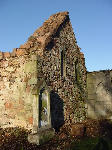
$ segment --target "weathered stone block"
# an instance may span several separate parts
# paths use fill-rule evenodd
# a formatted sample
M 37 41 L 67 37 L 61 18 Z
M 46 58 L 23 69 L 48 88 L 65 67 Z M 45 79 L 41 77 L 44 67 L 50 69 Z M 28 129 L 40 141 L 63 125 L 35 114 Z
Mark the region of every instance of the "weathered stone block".
M 89 101 L 88 104 L 88 113 L 90 111 L 94 111 L 95 109 L 95 104 L 93 100 L 91 101 Z
M 10 68 L 10 66 L 5 69 L 10 72 L 16 71 L 15 70 L 15 69 L 12 65 Z
M 37 84 L 37 78 L 33 77 L 35 78 L 32 77 L 28 82 L 28 85 Z
M 73 136 L 78 137 L 83 137 L 84 136 L 85 128 L 84 124 L 80 123 L 75 123 L 77 124 L 73 124 L 71 127 L 71 133 L 69 133 Z
M 93 119 L 97 119 L 98 117 L 97 116 L 97 112 L 96 114 L 94 110 L 90 110 L 88 111 L 87 112 L 87 117 Z
M 24 55 L 26 51 L 24 50 L 26 49 L 17 49 L 16 54 L 18 57 Z
M 28 120 L 29 124 L 33 124 L 33 117 L 29 117 Z
M 13 105 L 12 104 L 11 102 L 6 102 L 5 105 L 6 110 L 7 109 L 11 109 Z
M 16 52 L 17 50 L 18 49 L 14 48 L 11 54 L 12 57 L 15 57 L 16 56 Z
M 3 59 L 3 52 L 0 51 L 0 60 Z
M 96 98 L 96 94 L 94 93 L 95 94 L 88 93 L 88 100 L 90 103 L 90 100 L 94 100 L 95 103 Z
M 30 47 L 30 42 L 25 43 L 24 45 L 20 45 L 20 49 L 29 49 Z
M 35 73 L 37 70 L 37 62 L 35 61 L 30 61 L 26 63 L 25 64 L 25 73 Z
M 41 129 L 43 130 L 40 129 L 37 133 L 33 134 L 29 134 L 28 137 L 28 141 L 31 143 L 35 144 L 40 145 L 48 141 L 52 138 L 53 138 L 55 131 L 54 133 L 54 129 L 50 128 L 51 129 Z
M 94 82 L 93 84 L 91 83 L 92 84 L 88 83 L 87 86 L 88 89 L 94 89 L 95 85 L 94 87 Z
M 8 58 L 12 55 L 8 52 L 4 52 L 4 54 L 3 52 L 4 58 Z

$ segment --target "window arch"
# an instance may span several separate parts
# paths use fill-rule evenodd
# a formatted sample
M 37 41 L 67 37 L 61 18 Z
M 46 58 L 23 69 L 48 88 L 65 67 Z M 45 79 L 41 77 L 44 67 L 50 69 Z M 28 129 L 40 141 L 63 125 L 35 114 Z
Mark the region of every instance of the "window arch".
M 78 60 L 76 60 L 75 63 L 75 70 L 74 68 L 75 76 L 75 81 L 78 82 Z
M 48 92 L 45 88 L 44 86 L 40 91 L 39 94 L 39 127 L 40 127 L 44 126 L 48 124 L 48 110 L 47 106 L 48 100 Z
M 51 127 L 51 119 L 50 104 L 50 90 L 47 86 L 45 82 L 46 81 L 39 81 L 37 85 L 36 84 L 32 91 L 33 96 L 34 94 L 33 101 L 33 133 L 36 133 L 40 127 L 41 128 L 45 126 L 50 127 Z
M 65 77 L 66 75 L 66 68 L 65 55 L 65 46 L 63 46 L 63 49 L 61 51 L 61 77 Z

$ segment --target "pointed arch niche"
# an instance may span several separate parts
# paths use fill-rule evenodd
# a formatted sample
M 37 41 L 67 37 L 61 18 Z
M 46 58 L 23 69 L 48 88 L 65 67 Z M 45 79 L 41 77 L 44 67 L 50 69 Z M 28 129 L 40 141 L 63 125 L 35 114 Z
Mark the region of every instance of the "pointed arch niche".
M 39 129 L 46 128 L 50 128 L 51 126 L 51 119 L 50 104 L 50 90 L 46 84 L 45 81 L 41 81 L 37 83 L 39 84 L 37 86 L 36 84 L 32 91 L 33 97 L 33 133 L 37 133 Z
M 66 48 L 65 50 L 65 45 L 63 45 L 63 48 L 60 48 L 60 54 L 61 66 L 60 65 L 61 71 L 61 77 L 66 77 L 66 63 L 65 52 Z

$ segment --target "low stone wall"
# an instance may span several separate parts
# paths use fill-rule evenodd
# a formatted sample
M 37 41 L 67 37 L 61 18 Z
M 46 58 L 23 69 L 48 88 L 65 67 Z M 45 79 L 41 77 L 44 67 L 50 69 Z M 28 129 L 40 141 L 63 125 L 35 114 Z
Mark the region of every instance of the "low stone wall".
M 88 117 L 91 118 L 105 118 L 109 119 L 110 117 L 112 120 L 112 71 L 110 70 L 104 70 L 106 71 L 92 72 L 88 72 L 87 77 L 87 81 L 88 97 L 87 103 L 88 107 Z

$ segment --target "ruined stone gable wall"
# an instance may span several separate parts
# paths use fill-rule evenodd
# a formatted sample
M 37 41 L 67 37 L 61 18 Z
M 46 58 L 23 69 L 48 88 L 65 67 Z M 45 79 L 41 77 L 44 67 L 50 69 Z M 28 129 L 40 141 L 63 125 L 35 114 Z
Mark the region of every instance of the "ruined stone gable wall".
M 43 26 L 36 30 L 33 35 L 29 37 L 28 41 L 23 45 L 20 46 L 20 48 L 14 49 L 12 53 L 6 52 L 5 53 L 1 52 L 0 55 L 0 73 L 1 71 L 0 82 L 0 125 L 5 127 L 8 126 L 23 126 L 27 128 L 32 128 L 33 120 L 33 98 L 32 91 L 35 86 L 39 87 L 38 86 L 39 81 L 44 79 L 50 89 L 58 94 L 58 95 L 63 102 L 63 106 L 64 112 L 63 111 L 64 119 L 65 123 L 69 124 L 69 123 L 81 121 L 85 119 L 86 115 L 85 101 L 87 97 L 86 96 L 86 71 L 84 57 L 79 48 L 76 41 L 69 18 L 67 11 L 62 13 L 59 13 L 52 16 L 48 20 L 44 22 Z M 61 76 L 61 52 L 63 49 L 65 52 L 65 77 Z M 58 108 L 55 107 L 54 112 L 58 116 L 53 116 L 58 120 L 62 119 L 59 115 L 62 108 L 61 107 L 59 112 L 60 103 Z M 54 106 L 57 102 L 55 99 Z
M 53 39 L 46 48 L 43 55 L 42 60 L 42 69 L 45 80 L 49 86 L 51 86 L 53 90 L 57 93 L 63 101 L 64 109 L 64 120 L 67 124 L 75 122 L 84 120 L 86 116 L 86 113 L 84 101 L 86 100 L 86 70 L 84 61 L 84 57 L 82 53 L 80 53 L 80 49 L 77 45 L 72 28 L 71 24 L 68 17 L 59 28 L 57 32 L 54 36 Z M 65 68 L 66 70 L 65 77 L 61 76 L 61 51 L 65 49 Z M 58 112 L 58 108 L 56 111 Z M 59 119 L 59 117 L 56 118 Z M 74 66 L 77 65 L 76 67 Z M 76 78 L 77 75 L 77 80 Z
M 33 120 L 33 99 L 32 90 L 37 83 L 37 80 L 39 80 L 39 78 L 43 78 L 43 73 L 42 75 L 41 69 L 42 65 L 39 60 L 42 60 L 41 57 L 43 55 L 43 51 L 48 44 L 52 37 L 52 34 L 56 31 L 59 26 L 64 20 L 66 15 L 65 16 L 66 12 L 61 14 L 59 12 L 59 17 L 55 25 L 56 25 L 54 28 L 53 24 L 54 24 L 54 16 L 50 18 L 50 23 L 49 30 L 50 28 L 50 32 L 48 35 L 46 28 L 46 23 L 36 31 L 36 35 L 35 33 L 31 36 L 29 38 L 27 42 L 19 48 L 14 49 L 12 53 L 6 52 L 0 52 L 0 73 L 1 71 L 0 81 L 0 126 L 4 127 L 15 126 L 23 126 L 27 128 L 32 128 Z M 36 66 L 39 65 L 38 67 Z
M 37 61 L 35 55 L 30 53 L 28 51 L 30 47 L 25 49 L 25 46 L 24 48 L 20 48 L 16 49 L 11 53 L 5 52 L 6 53 L 1 52 L 0 67 L 0 126 L 5 127 L 14 126 L 21 126 L 27 128 L 32 128 L 33 119 L 32 116 L 32 99 L 33 97 L 31 93 L 32 85 L 33 83 L 34 85 L 37 81 L 37 72 L 36 74 L 37 66 Z
M 87 103 L 88 107 L 88 117 L 91 118 L 96 118 L 94 119 L 103 118 L 112 119 L 112 70 L 104 70 L 106 71 L 92 72 L 88 72 L 87 77 L 87 81 L 88 97 Z

